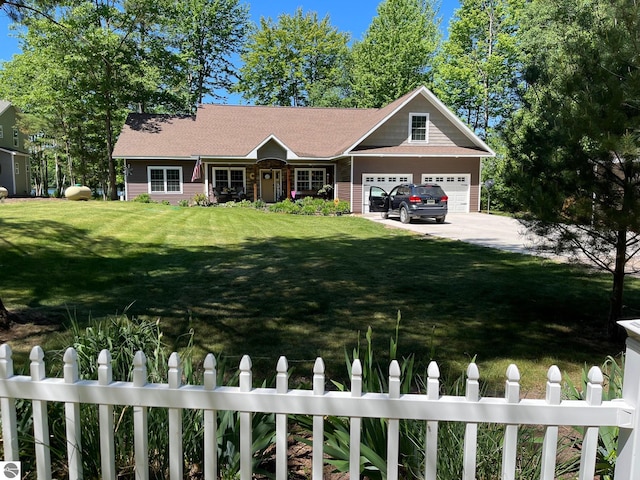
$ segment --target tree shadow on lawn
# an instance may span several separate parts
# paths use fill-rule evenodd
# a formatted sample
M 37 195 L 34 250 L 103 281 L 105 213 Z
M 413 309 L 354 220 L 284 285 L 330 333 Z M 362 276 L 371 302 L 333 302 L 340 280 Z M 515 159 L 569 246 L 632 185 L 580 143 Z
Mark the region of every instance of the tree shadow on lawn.
M 415 354 L 422 365 L 435 358 L 439 363 L 510 358 L 532 360 L 551 357 L 565 363 L 600 363 L 606 355 L 618 353 L 622 348 L 604 341 L 609 278 L 582 268 L 460 243 L 404 234 L 369 238 L 344 235 L 316 238 L 248 238 L 245 242 L 224 248 L 214 245 L 192 248 L 135 243 L 126 243 L 53 221 L 42 221 L 36 228 L 24 221 L 3 221 L 2 226 L 34 240 L 16 245 L 0 240 L 0 293 L 6 305 L 17 305 L 22 312 L 36 311 L 60 323 L 70 309 L 82 325 L 90 319 L 113 315 L 135 301 L 128 314 L 143 318 L 158 318 L 172 348 L 183 348 L 192 329 L 194 343 L 200 352 L 224 353 L 235 363 L 242 354 L 250 354 L 258 371 L 273 372 L 279 355 L 286 355 L 297 374 L 310 377 L 316 356 L 324 357 L 330 379 L 344 375 L 344 350 L 351 351 L 360 339 L 364 349 L 364 335 L 369 325 L 373 329 L 376 358 L 383 366 L 388 360 L 389 339 L 395 335 L 397 311 L 401 311 L 399 355 Z M 636 284 L 627 290 L 627 300 L 639 301 L 640 295 Z

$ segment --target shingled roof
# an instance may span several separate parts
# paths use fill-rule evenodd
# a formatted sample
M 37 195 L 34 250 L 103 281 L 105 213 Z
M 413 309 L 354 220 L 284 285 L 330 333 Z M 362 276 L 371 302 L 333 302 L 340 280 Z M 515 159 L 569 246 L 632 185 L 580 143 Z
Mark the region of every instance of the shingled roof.
M 421 87 L 380 109 L 286 107 L 264 106 L 201 105 L 195 116 L 174 116 L 139 114 L 130 114 L 116 144 L 113 155 L 119 158 L 191 158 L 195 156 L 234 158 L 247 158 L 268 140 L 274 138 L 295 157 L 313 159 L 327 159 L 339 157 L 355 148 L 358 142 L 409 100 L 427 88 Z

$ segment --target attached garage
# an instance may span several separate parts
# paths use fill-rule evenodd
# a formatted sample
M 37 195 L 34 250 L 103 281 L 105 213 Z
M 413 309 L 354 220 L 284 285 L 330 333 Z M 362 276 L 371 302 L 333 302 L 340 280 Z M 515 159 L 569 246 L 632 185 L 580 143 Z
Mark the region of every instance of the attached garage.
M 362 191 L 363 195 L 362 202 L 362 212 L 369 213 L 369 194 L 371 186 L 377 186 L 388 192 L 395 186 L 402 183 L 413 183 L 413 175 L 405 173 L 366 173 L 362 175 L 362 183 L 363 187 Z
M 470 174 L 422 174 L 421 183 L 436 183 L 442 187 L 448 197 L 448 211 L 451 213 L 470 213 L 470 192 L 471 178 Z
M 424 174 L 421 176 L 420 183 L 435 183 L 441 186 L 449 198 L 448 205 L 449 212 L 454 213 L 470 213 L 471 174 L 439 174 Z M 394 187 L 399 184 L 406 183 L 414 183 L 413 174 L 407 173 L 366 173 L 362 175 L 362 212 L 369 213 L 369 194 L 371 186 L 376 186 L 388 192 Z

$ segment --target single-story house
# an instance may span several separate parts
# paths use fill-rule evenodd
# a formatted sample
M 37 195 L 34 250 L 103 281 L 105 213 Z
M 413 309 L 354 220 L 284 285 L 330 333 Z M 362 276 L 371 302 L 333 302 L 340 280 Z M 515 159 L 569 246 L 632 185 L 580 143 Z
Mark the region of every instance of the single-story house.
M 141 194 L 149 194 L 153 200 L 175 203 L 202 193 L 215 202 L 244 198 L 269 202 L 314 195 L 329 184 L 330 197 L 348 201 L 354 213 L 367 213 L 370 186 L 377 185 L 388 191 L 397 184 L 431 182 L 439 183 L 449 196 L 449 212 L 474 212 L 480 209 L 480 171 L 482 158 L 493 156 L 494 152 L 425 87 L 420 87 L 380 109 L 210 105 L 200 105 L 195 116 L 174 116 L 143 114 L 130 114 L 115 146 L 113 155 L 125 162 L 125 200 L 131 200 Z
M 17 122 L 18 111 L 9 101 L 0 100 L 0 186 L 6 188 L 9 196 L 27 196 L 31 194 L 31 182 L 29 165 L 29 155 L 25 147 L 25 142 L 26 136 L 18 129 Z

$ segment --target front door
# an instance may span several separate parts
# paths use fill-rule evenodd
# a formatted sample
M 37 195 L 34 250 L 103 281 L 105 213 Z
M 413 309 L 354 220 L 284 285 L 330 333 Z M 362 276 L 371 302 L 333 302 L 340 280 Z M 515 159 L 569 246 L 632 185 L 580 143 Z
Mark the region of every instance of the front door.
M 260 170 L 260 191 L 261 193 L 260 198 L 267 203 L 275 203 L 280 195 L 282 190 L 281 179 L 281 170 L 268 169 L 270 170 Z

